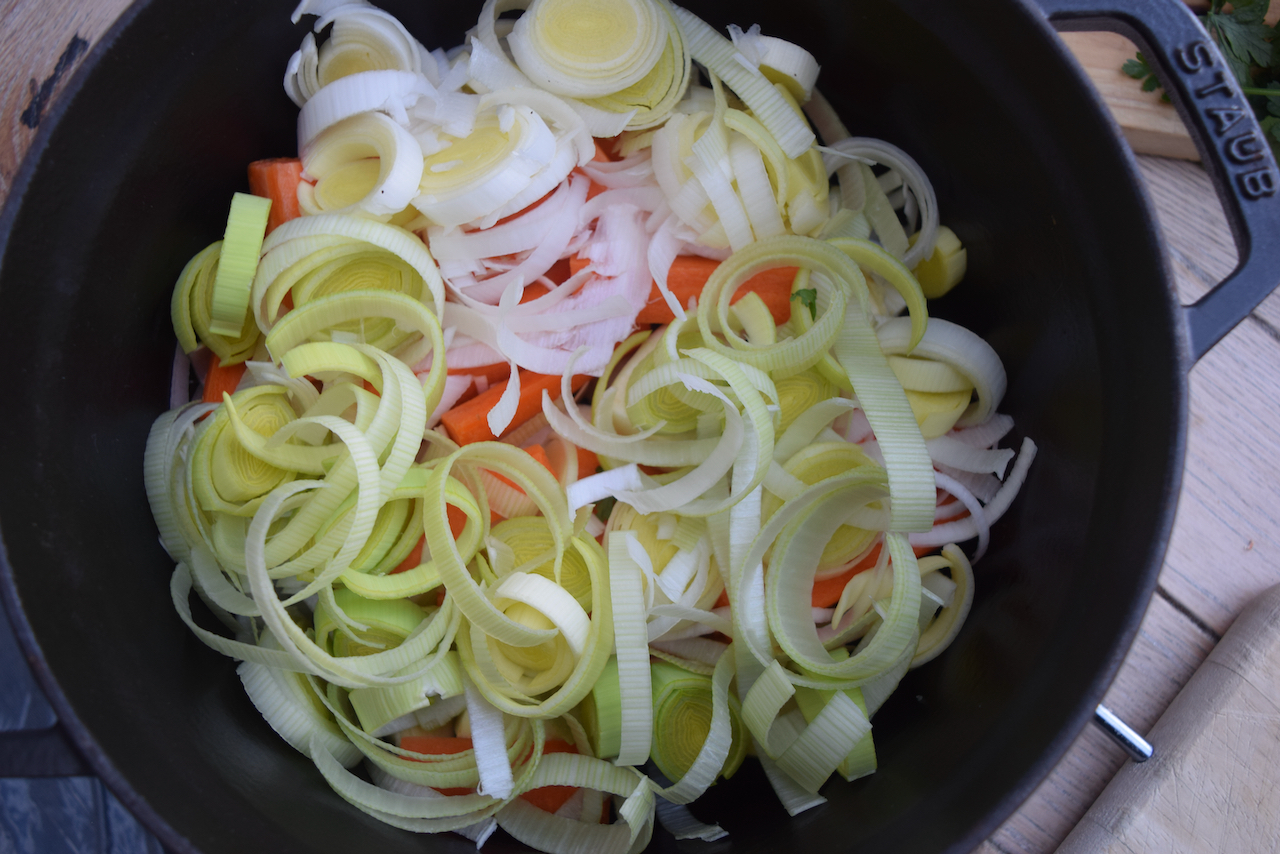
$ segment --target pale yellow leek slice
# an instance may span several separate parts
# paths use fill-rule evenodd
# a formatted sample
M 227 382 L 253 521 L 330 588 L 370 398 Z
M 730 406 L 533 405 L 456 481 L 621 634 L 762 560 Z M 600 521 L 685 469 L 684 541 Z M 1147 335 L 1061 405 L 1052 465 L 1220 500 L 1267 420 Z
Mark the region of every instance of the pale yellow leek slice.
M 360 212 L 385 220 L 403 211 L 417 194 L 424 167 L 422 150 L 417 141 L 406 129 L 386 115 L 366 111 L 331 125 L 316 137 L 301 153 L 305 173 L 315 180 L 314 184 L 304 181 L 299 184 L 299 203 L 305 214 Z
M 191 353 L 203 343 L 218 356 L 220 364 L 227 365 L 243 362 L 253 353 L 261 334 L 249 315 L 238 336 L 232 338 L 213 332 L 212 304 L 213 288 L 218 270 L 222 241 L 217 241 L 195 255 L 184 268 L 174 289 L 171 302 L 171 317 L 176 337 L 184 352 Z
M 249 304 L 250 292 L 257 266 L 271 204 L 270 199 L 236 192 L 232 200 L 225 233 L 211 295 L 211 332 L 233 339 L 241 337 Z

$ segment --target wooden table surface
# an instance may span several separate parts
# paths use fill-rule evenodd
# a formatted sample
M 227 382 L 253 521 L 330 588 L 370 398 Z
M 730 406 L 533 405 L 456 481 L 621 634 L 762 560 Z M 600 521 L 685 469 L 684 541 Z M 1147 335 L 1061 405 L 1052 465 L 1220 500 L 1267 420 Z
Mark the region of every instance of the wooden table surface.
M 1280 439 L 1280 294 L 1272 296 L 1196 366 L 1191 375 L 1191 418 L 1184 484 L 1169 552 L 1137 640 L 1104 702 L 1141 733 L 1154 723 L 1243 608 L 1259 592 L 1280 581 Z M 129 0 L 0 0 L 0 202 L 7 194 L 17 168 L 51 102 L 91 47 L 127 5 Z M 1140 155 L 1139 163 L 1161 222 L 1184 303 L 1194 300 L 1235 268 L 1236 250 L 1206 175 L 1195 162 Z M 1053 851 L 1125 760 L 1123 752 L 1092 726 L 1080 734 L 1065 757 L 1021 809 L 977 850 L 983 854 L 1041 854 Z M 1141 133 L 1128 135 L 1137 148 L 1179 154 L 1189 150 L 1177 141 L 1177 122 L 1136 91 L 1136 84 L 1106 67 L 1093 75 L 1124 122 L 1124 107 L 1151 108 L 1160 138 L 1158 146 Z M 1073 40 L 1078 54 L 1086 47 Z

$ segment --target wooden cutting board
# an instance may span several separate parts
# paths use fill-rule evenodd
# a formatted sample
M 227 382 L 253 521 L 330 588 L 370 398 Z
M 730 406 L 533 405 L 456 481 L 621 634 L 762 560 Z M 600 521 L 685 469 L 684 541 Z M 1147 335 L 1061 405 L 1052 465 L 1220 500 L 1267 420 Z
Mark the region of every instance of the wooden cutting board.
M 1258 597 L 1242 613 L 1147 735 L 1156 753 L 1146 763 L 1127 762 L 1058 849 L 1058 854 L 1167 854 L 1186 851 L 1231 853 L 1273 851 L 1280 843 L 1280 790 L 1274 778 L 1280 763 L 1280 588 L 1277 584 Z
M 1164 101 L 1160 92 L 1144 92 L 1140 82 L 1126 75 L 1121 69 L 1125 62 L 1135 57 L 1138 49 L 1131 41 L 1121 35 L 1105 32 L 1060 34 L 1106 102 L 1130 145 L 1136 153 L 1198 161 L 1199 155 L 1179 116 L 1171 104 Z

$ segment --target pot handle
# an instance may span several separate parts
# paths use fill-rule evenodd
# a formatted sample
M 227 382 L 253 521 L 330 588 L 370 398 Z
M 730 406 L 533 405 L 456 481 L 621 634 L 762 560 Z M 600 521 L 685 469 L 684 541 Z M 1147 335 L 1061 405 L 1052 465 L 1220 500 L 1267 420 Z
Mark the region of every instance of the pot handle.
M 1066 31 L 1115 31 L 1135 41 L 1153 66 L 1176 108 L 1188 126 L 1225 211 L 1241 260 L 1233 273 L 1195 303 L 1184 307 L 1192 361 L 1197 361 L 1238 324 L 1280 284 L 1280 174 L 1266 137 L 1232 72 L 1209 35 L 1182 0 L 1034 0 L 1056 29 Z

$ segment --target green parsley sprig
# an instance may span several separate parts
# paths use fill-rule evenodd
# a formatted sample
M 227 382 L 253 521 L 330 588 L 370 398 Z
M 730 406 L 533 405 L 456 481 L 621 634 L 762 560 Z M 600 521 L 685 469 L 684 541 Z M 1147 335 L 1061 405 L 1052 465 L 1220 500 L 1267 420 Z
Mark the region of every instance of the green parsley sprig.
M 1198 18 L 1215 41 L 1254 109 L 1260 124 L 1276 156 L 1280 160 L 1280 37 L 1280 29 L 1265 22 L 1270 0 L 1211 0 L 1210 8 Z M 1160 81 L 1144 56 L 1139 52 L 1136 57 L 1125 62 L 1121 70 L 1130 77 L 1142 81 L 1142 90 L 1150 92 L 1162 87 Z
M 816 306 L 817 290 L 812 287 L 807 289 L 799 289 L 792 293 L 791 298 L 792 301 L 798 301 L 809 310 L 811 317 L 816 320 Z

